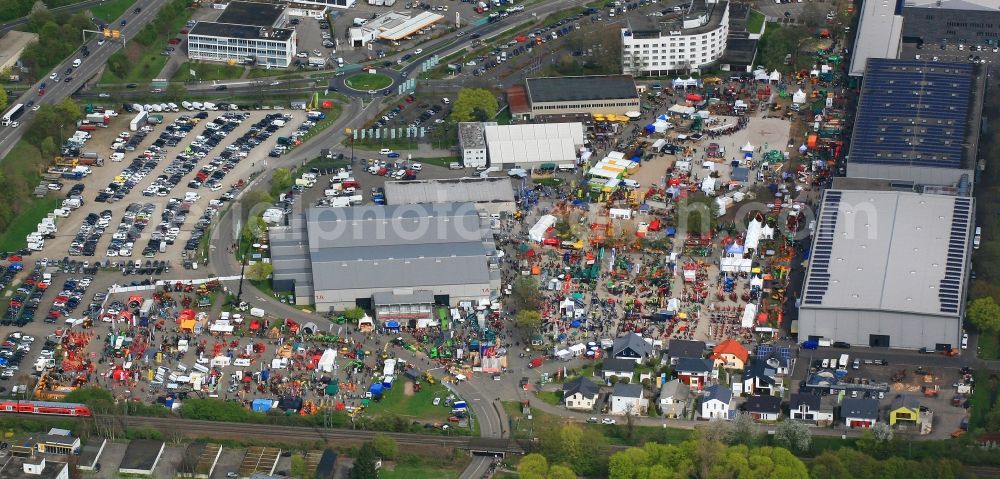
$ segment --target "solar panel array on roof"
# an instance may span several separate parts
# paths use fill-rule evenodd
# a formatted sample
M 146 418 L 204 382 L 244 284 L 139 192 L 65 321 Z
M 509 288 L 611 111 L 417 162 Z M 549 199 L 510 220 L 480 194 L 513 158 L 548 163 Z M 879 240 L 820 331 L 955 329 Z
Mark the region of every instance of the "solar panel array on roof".
M 940 282 L 938 295 L 941 303 L 941 312 L 948 313 L 958 313 L 960 305 L 960 287 L 964 270 L 972 210 L 971 200 L 967 198 L 958 198 L 953 208 L 953 219 L 949 237 L 945 276 Z
M 864 79 L 850 155 L 850 162 L 947 168 L 961 168 L 974 75 L 972 65 L 966 64 L 873 58 L 869 60 Z
M 807 280 L 803 303 L 818 305 L 822 304 L 823 298 L 828 290 L 831 277 L 829 270 L 835 230 L 839 213 L 839 207 L 843 194 L 839 191 L 827 191 L 824 196 L 816 232 L 816 241 L 810 261 L 809 275 Z

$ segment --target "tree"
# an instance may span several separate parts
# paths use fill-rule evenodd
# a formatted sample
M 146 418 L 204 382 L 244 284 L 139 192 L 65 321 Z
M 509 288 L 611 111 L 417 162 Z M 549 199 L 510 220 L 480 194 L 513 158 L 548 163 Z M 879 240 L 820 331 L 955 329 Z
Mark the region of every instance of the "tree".
M 259 261 L 249 266 L 246 270 L 245 277 L 252 281 L 263 281 L 269 278 L 273 272 L 273 264 Z
M 395 439 L 384 434 L 378 434 L 373 437 L 371 442 L 379 457 L 388 460 L 394 459 L 397 455 L 398 451 L 398 447 Z
M 458 97 L 453 104 L 451 117 L 455 122 L 484 121 L 489 120 L 495 117 L 499 108 L 497 100 L 495 96 L 490 90 L 484 89 L 463 88 L 459 93 Z
M 728 437 L 729 444 L 740 444 L 750 446 L 756 443 L 759 435 L 759 427 L 750 414 L 742 411 L 737 413 L 732 423 L 732 428 Z
M 46 136 L 42 141 L 39 147 L 43 157 L 47 157 L 54 156 L 59 152 L 59 148 L 52 136 Z
M 359 307 L 346 308 L 343 314 L 346 320 L 350 322 L 355 323 L 366 315 L 365 310 Z
M 548 471 L 547 479 L 576 479 L 578 476 L 574 473 L 572 469 L 563 465 L 557 464 L 551 466 Z
M 300 454 L 296 454 L 291 457 L 289 469 L 291 476 L 295 478 L 302 479 L 306 479 L 307 472 L 305 458 Z
M 534 333 L 538 330 L 542 323 L 541 315 L 538 311 L 523 309 L 517 312 L 515 316 L 515 325 L 526 332 Z
M 851 479 L 852 476 L 837 455 L 830 451 L 825 451 L 815 458 L 811 465 L 810 476 L 813 479 Z
M 377 454 L 375 449 L 371 442 L 366 442 L 360 449 L 350 473 L 350 479 L 377 479 L 379 476 L 376 466 Z
M 0 110 L 4 110 L 7 108 L 8 102 L 8 97 L 6 91 L 6 89 L 0 88 Z
M 989 333 L 1000 333 L 1000 305 L 991 297 L 982 297 L 974 300 L 970 303 L 967 313 L 967 317 L 970 323 L 979 331 Z
M 797 421 L 787 420 L 779 424 L 775 432 L 775 439 L 779 445 L 797 453 L 803 453 L 808 451 L 811 444 L 811 431 L 805 424 Z
M 518 278 L 515 282 L 511 289 L 510 304 L 517 311 L 525 309 L 533 310 L 537 310 L 540 303 L 540 297 L 538 284 L 535 278 L 530 276 Z
M 187 92 L 185 88 L 179 83 L 170 83 L 166 89 L 164 96 L 168 101 L 180 101 L 186 96 Z
M 271 179 L 271 196 L 276 197 L 287 190 L 294 184 L 294 180 L 290 171 L 286 168 L 278 168 L 273 171 Z
M 65 98 L 56 105 L 56 112 L 67 122 L 73 122 L 83 117 L 83 112 L 77 103 L 69 98 Z
M 547 476 L 549 468 L 548 462 L 544 455 L 533 453 L 523 457 L 518 464 L 517 471 L 519 476 L 523 479 L 543 479 Z

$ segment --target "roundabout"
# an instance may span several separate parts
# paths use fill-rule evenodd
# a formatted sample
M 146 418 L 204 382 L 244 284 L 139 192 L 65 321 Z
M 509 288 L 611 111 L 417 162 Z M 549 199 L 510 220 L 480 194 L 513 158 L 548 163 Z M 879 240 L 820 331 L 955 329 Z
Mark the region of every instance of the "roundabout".
M 344 85 L 350 89 L 362 92 L 368 92 L 374 90 L 381 90 L 390 86 L 394 83 L 393 78 L 387 75 L 376 73 L 358 73 L 344 78 Z

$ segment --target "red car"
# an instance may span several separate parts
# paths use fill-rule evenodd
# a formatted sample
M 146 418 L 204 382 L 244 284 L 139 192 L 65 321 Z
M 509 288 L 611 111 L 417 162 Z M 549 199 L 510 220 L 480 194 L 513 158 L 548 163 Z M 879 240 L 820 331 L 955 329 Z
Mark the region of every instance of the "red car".
M 171 45 L 176 45 L 180 43 L 182 41 L 178 38 L 172 38 L 167 42 Z
M 45 93 L 45 89 L 41 88 L 38 91 L 38 96 L 44 96 Z
M 552 246 L 559 246 L 561 241 L 557 238 L 546 238 L 541 242 L 545 245 Z

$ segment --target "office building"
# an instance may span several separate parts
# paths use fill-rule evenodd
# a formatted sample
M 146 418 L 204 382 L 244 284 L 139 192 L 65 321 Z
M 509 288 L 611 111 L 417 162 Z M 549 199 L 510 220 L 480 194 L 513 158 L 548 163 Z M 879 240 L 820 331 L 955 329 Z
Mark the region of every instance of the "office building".
M 729 33 L 729 3 L 725 1 L 716 2 L 701 0 L 696 0 L 681 6 L 681 10 L 658 16 L 649 16 L 629 19 L 621 30 L 623 73 L 644 76 L 656 76 L 683 73 L 715 65 L 725 52 Z
M 216 22 L 198 22 L 188 33 L 188 58 L 192 60 L 214 61 L 253 65 L 268 68 L 274 67 L 283 68 L 291 66 L 296 54 L 297 37 L 295 29 L 280 28 L 288 21 L 284 5 L 236 1 L 231 1 Z

